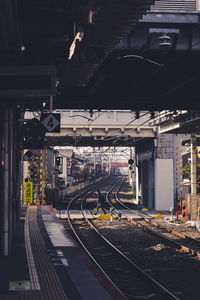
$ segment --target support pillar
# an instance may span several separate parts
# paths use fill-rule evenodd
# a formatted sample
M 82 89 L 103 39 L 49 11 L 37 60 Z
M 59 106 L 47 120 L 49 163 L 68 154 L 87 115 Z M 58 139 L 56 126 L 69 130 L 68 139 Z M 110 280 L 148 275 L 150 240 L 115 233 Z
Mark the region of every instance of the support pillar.
M 1 216 L 3 221 L 2 224 L 2 251 L 4 256 L 8 256 L 9 252 L 9 222 L 10 218 L 9 213 L 10 213 L 9 208 L 9 192 L 8 194 L 9 188 L 9 164 L 8 143 L 9 145 L 8 136 L 8 131 L 9 133 L 8 124 L 8 111 L 7 107 L 4 111 L 3 116 L 3 128 L 2 151 L 3 171 L 3 177 L 2 179 L 3 183 L 2 200 L 2 213 L 1 211 L 2 216 Z
M 8 192 L 7 190 L 8 196 L 8 200 L 9 210 L 8 215 L 9 221 L 8 219 L 9 225 L 9 254 L 11 251 L 12 240 L 14 227 L 13 226 L 15 222 L 15 220 L 13 220 L 13 211 L 14 187 L 14 163 L 13 158 L 14 146 L 13 135 L 14 137 L 13 130 L 14 130 L 13 121 L 14 117 L 13 108 L 9 108 L 8 113 Z

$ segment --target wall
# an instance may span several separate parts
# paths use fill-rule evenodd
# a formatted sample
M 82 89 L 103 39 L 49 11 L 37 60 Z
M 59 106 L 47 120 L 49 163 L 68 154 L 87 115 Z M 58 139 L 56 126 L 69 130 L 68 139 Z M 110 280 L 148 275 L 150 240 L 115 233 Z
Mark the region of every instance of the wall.
M 173 186 L 173 182 L 174 178 L 173 177 L 173 159 L 156 159 L 155 162 L 155 209 L 158 210 L 169 210 L 171 206 L 172 208 L 174 205 Z
M 60 194 L 64 195 L 73 193 L 82 189 L 87 186 L 91 184 L 91 182 L 90 181 L 87 181 L 83 182 L 73 186 L 74 185 L 70 185 L 70 186 L 66 188 L 67 189 L 63 191 L 59 191 L 59 195 L 62 195 Z M 98 181 L 102 179 L 102 177 L 98 177 L 100 178 L 95 179 L 92 183 L 98 182 Z

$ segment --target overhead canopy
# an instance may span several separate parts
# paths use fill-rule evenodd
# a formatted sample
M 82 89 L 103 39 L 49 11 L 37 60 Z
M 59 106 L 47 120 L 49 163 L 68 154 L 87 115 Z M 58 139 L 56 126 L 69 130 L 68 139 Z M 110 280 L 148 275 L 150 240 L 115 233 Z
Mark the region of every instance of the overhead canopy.
M 200 115 L 199 111 L 190 111 L 187 113 L 181 114 L 178 116 L 170 120 L 170 119 L 162 124 L 160 124 L 159 128 L 159 132 L 162 133 L 167 133 L 186 134 L 190 134 L 194 133 L 196 134 L 200 134 Z
M 160 21 L 165 22 L 160 27 L 179 28 L 174 31 L 179 33 L 180 47 L 174 51 L 170 51 L 164 63 L 159 59 L 161 55 L 158 49 L 146 49 L 146 43 L 139 49 L 123 49 L 117 46 L 121 40 L 138 27 L 138 22 L 155 1 L 151 0 L 100 0 L 78 1 L 62 0 L 2 0 L 0 4 L 0 13 L 1 17 L 0 28 L 0 65 L 9 66 L 14 66 L 19 69 L 23 66 L 56 66 L 56 77 L 51 73 L 49 78 L 44 78 L 45 89 L 40 96 L 38 91 L 34 93 L 34 86 L 29 94 L 27 90 L 15 96 L 5 98 L 5 84 L 0 84 L 0 104 L 8 105 L 10 103 L 20 104 L 30 109 L 36 109 L 41 108 L 44 101 L 49 102 L 49 95 L 53 95 L 55 89 L 54 108 L 112 109 L 155 110 L 167 109 L 198 108 L 199 104 L 198 94 L 200 62 L 198 44 L 198 37 L 199 31 L 194 27 L 198 14 L 181 15 L 181 24 L 175 26 L 176 18 L 171 15 L 169 21 L 166 15 Z M 134 44 L 146 34 L 148 40 L 153 27 L 159 27 L 158 17 L 155 12 L 155 20 L 151 22 L 151 15 L 146 20 L 144 31 L 139 32 L 135 39 Z M 9 83 L 15 83 L 15 87 L 21 87 L 21 82 L 27 82 L 27 76 L 15 76 L 10 80 L 5 80 L 4 73 L 0 78 L 0 83 L 7 82 L 9 91 Z M 183 45 L 191 40 L 194 36 L 196 41 L 185 49 Z M 49 81 L 54 79 L 54 88 L 47 89 Z M 39 79 L 37 84 L 42 84 Z
M 1 17 L 0 28 L 0 64 L 5 65 L 38 65 L 57 64 L 57 79 L 62 82 L 63 89 L 85 86 L 89 79 L 94 73 L 99 65 L 115 47 L 121 39 L 131 31 L 137 23 L 139 19 L 150 7 L 154 0 L 148 0 L 139 1 L 129 0 L 118 1 L 114 0 L 104 0 L 98 1 L 94 0 L 84 1 L 79 0 L 75 1 L 67 0 L 19 0 L 2 0 L 0 4 L 0 13 Z M 74 55 L 70 52 L 75 44 L 76 45 Z M 76 40 L 78 36 L 83 39 Z M 73 58 L 68 62 L 68 57 Z

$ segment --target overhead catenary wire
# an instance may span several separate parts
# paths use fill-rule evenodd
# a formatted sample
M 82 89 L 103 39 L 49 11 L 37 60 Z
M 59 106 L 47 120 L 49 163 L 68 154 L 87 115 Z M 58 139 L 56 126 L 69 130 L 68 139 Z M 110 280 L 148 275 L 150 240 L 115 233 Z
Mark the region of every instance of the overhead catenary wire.
M 116 138 L 116 136 L 113 137 L 114 134 L 119 132 L 121 129 L 117 129 L 115 132 L 108 134 L 105 138 L 104 136 L 104 140 L 108 141 L 106 140 L 111 140 Z M 122 125 L 124 129 L 126 127 L 136 120 L 137 119 L 136 117 L 134 118 L 126 124 L 124 125 Z M 139 116 L 142 117 L 149 114 L 149 112 L 144 113 L 143 115 Z M 101 140 L 101 138 L 100 138 L 96 140 Z M 112 136 L 112 138 L 108 138 L 110 137 Z M 121 136 L 120 134 L 119 136 Z

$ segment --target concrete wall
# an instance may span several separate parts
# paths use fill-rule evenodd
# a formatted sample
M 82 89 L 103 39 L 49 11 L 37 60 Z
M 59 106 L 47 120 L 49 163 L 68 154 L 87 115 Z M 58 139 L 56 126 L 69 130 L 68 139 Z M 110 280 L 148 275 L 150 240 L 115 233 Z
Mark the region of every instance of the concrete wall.
M 137 187 L 136 196 L 139 204 L 146 207 L 150 209 L 164 210 L 168 210 L 172 207 L 174 207 L 174 185 L 175 181 L 174 174 L 174 147 L 175 139 L 173 134 L 158 134 L 156 139 L 154 141 L 150 140 L 146 141 L 142 144 L 140 144 L 136 150 L 137 154 L 137 158 L 136 160 L 138 164 L 137 177 Z
M 156 159 L 155 162 L 155 209 L 160 210 L 169 210 L 174 205 L 173 184 L 173 179 L 174 181 L 173 174 L 173 159 Z
M 74 185 L 71 185 L 64 190 L 60 191 L 59 192 L 59 196 L 62 196 L 67 194 L 68 195 L 77 191 L 78 191 L 91 184 L 91 183 L 90 181 L 86 181 L 84 182 L 83 182 L 73 186 Z M 93 183 L 100 181 L 103 178 L 101 177 L 100 177 L 96 179 L 92 182 Z

